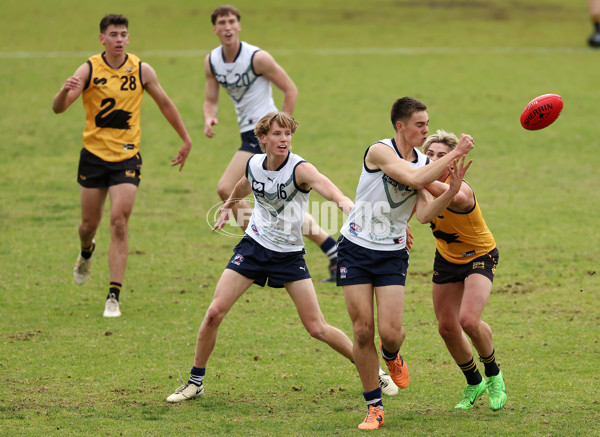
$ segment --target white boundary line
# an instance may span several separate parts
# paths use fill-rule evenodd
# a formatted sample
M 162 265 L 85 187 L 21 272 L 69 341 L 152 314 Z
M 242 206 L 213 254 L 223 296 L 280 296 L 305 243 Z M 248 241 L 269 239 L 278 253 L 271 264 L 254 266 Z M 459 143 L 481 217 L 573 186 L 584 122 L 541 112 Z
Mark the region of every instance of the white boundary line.
M 498 47 L 488 48 L 453 48 L 449 47 L 439 48 L 419 48 L 399 47 L 397 48 L 339 48 L 308 50 L 268 50 L 272 55 L 294 55 L 299 54 L 306 55 L 335 56 L 376 55 L 533 55 L 578 54 L 593 53 L 594 49 L 579 47 L 568 47 L 546 48 L 541 47 L 523 48 Z M 98 52 L 96 51 L 85 51 L 61 52 L 57 51 L 47 52 L 32 52 L 28 51 L 6 52 L 0 52 L 0 59 L 33 59 L 56 58 L 86 58 Z M 210 48 L 205 50 L 146 50 L 134 51 L 139 57 L 203 57 L 210 52 Z

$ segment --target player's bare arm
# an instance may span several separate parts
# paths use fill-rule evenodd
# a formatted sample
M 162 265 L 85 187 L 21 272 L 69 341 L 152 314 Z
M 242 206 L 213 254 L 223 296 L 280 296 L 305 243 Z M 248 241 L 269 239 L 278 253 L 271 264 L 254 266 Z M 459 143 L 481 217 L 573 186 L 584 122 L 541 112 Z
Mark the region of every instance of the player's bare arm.
M 176 157 L 172 159 L 172 166 L 180 165 L 179 171 L 181 171 L 191 150 L 192 142 L 178 110 L 159 83 L 156 73 L 152 67 L 146 63 L 142 63 L 141 67 L 145 90 L 149 93 L 156 103 L 164 116 L 174 129 L 183 141 L 183 145 L 180 148 Z
M 54 98 L 52 108 L 55 113 L 62 113 L 80 96 L 90 74 L 90 69 L 88 63 L 84 63 L 79 67 L 71 77 L 67 78 L 61 89 Z
M 473 161 L 469 161 L 465 166 L 464 154 L 461 161 L 455 160 L 447 167 L 450 174 L 450 179 L 448 187 L 441 195 L 434 200 L 430 192 L 426 189 L 418 191 L 418 199 L 416 205 L 416 216 L 420 223 L 424 224 L 432 221 L 437 215 L 441 214 L 444 210 L 450 206 L 454 198 L 461 190 L 465 173 Z
M 403 159 L 398 157 L 393 150 L 382 143 L 376 143 L 369 148 L 365 161 L 369 169 L 380 169 L 385 173 L 396 181 L 419 190 L 424 188 L 440 177 L 452 161 L 464 155 L 473 148 L 473 141 L 471 137 L 467 136 L 462 142 L 459 139 L 459 145 L 445 156 L 426 166 L 416 169 Z
M 222 229 L 228 221 L 231 216 L 233 205 L 242 200 L 252 192 L 250 184 L 246 176 L 243 176 L 236 184 L 229 198 L 228 198 L 220 209 L 218 218 L 212 230 Z
M 341 190 L 329 179 L 317 170 L 315 166 L 307 162 L 305 162 L 298 165 L 295 170 L 295 179 L 299 186 L 304 190 L 313 189 L 327 200 L 334 202 L 347 216 L 354 206 L 353 202 L 341 192 Z
M 204 132 L 207 137 L 211 138 L 215 136 L 213 128 L 214 125 L 218 125 L 218 120 L 217 115 L 218 111 L 219 89 L 219 84 L 210 67 L 209 55 L 207 55 L 204 62 L 205 84 L 205 96 L 203 106 L 204 128 Z
M 268 52 L 262 50 L 255 53 L 253 60 L 253 66 L 256 73 L 261 74 L 283 92 L 283 96 L 282 111 L 292 115 L 295 107 L 298 96 L 298 91 L 295 84 L 286 72 L 274 59 Z

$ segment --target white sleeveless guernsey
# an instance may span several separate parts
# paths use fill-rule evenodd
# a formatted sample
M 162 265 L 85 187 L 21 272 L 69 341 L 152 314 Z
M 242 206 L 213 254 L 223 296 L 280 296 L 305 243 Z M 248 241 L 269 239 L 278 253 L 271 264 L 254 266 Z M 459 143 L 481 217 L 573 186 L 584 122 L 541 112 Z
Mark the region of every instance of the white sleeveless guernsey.
M 395 181 L 381 170 L 371 170 L 367 168 L 363 158 L 363 166 L 356 193 L 355 206 L 341 229 L 341 234 L 353 243 L 372 250 L 389 251 L 399 250 L 406 247 L 406 228 L 417 199 L 417 190 Z M 414 168 L 421 168 L 429 162 L 428 157 L 415 148 L 416 160 L 410 163 Z M 373 144 L 382 143 L 391 148 L 402 159 L 393 139 L 384 139 Z
M 278 252 L 294 252 L 303 250 L 304 244 L 302 233 L 302 227 L 304 215 L 307 210 L 310 190 L 306 191 L 297 186 L 295 180 L 295 170 L 298 165 L 305 161 L 299 156 L 290 152 L 286 160 L 277 170 L 271 171 L 265 169 L 264 165 L 267 155 L 259 154 L 252 156 L 249 160 L 246 167 L 246 176 L 253 190 L 255 203 L 249 223 L 245 233 L 266 248 Z
M 260 118 L 270 112 L 277 111 L 272 95 L 271 83 L 261 75 L 257 75 L 253 69 L 252 62 L 254 54 L 261 49 L 242 41 L 236 59 L 231 63 L 225 63 L 222 45 L 211 51 L 209 58 L 211 70 L 217 80 L 226 91 L 233 102 L 238 119 L 239 128 L 241 133 L 253 130 Z

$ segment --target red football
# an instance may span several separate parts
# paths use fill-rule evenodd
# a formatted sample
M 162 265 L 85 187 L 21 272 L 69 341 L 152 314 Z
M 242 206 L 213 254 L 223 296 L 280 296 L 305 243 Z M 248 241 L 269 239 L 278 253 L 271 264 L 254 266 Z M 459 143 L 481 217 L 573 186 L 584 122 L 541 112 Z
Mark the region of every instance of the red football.
M 554 122 L 559 116 L 563 108 L 563 100 L 558 94 L 545 94 L 533 99 L 526 107 L 522 113 L 520 119 L 521 125 L 528 130 L 537 130 L 545 128 Z

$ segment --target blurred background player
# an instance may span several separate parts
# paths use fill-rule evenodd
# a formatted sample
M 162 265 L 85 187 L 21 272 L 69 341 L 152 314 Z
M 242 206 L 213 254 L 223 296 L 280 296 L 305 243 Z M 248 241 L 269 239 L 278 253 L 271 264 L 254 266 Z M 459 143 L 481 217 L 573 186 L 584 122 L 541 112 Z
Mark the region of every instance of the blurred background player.
M 403 323 L 405 283 L 409 259 L 407 247 L 407 225 L 416 204 L 417 193 L 442 175 L 450 162 L 473 149 L 473 140 L 469 135 L 463 135 L 459 146 L 445 157 L 429 165 L 427 157 L 417 149 L 426 141 L 429 119 L 426 106 L 415 98 L 405 97 L 394 102 L 390 116 L 394 131 L 394 137 L 380 140 L 368 147 L 364 156 L 353 209 L 342 228 L 338 248 L 338 285 L 343 286 L 346 305 L 352 324 L 354 342 L 353 353 L 363 388 L 363 395 L 368 409 L 366 418 L 358 427 L 362 429 L 376 429 L 383 425 L 384 413 L 378 377 L 379 359 L 374 341 L 375 329 L 374 300 L 377 306 L 377 328 L 381 341 L 381 352 L 394 383 L 401 388 L 406 388 L 410 382 L 408 368 L 399 352 L 406 335 Z
M 79 232 L 81 247 L 73 273 L 75 282 L 82 286 L 90 276 L 92 254 L 95 249 L 94 237 L 101 220 L 107 194 L 111 199 L 110 222 L 111 238 L 109 250 L 110 283 L 103 317 L 121 317 L 119 298 L 128 256 L 128 225 L 141 177 L 142 158 L 139 152 L 141 135 L 140 118 L 143 91 L 149 93 L 183 142 L 176 157 L 172 161 L 172 165 L 179 165 L 181 172 L 191 148 L 192 143 L 177 109 L 160 85 L 154 69 L 134 55 L 125 51 L 129 42 L 128 19 L 121 15 L 110 14 L 101 19 L 99 40 L 106 50 L 90 58 L 76 70 L 73 76 L 69 77 L 54 98 L 53 109 L 55 113 L 63 113 L 81 94 L 86 112 L 86 125 L 83 135 L 83 147 L 81 151 L 77 179 L 80 185 L 81 217 Z
M 436 243 L 433 279 L 433 304 L 438 323 L 438 330 L 453 358 L 466 377 L 467 383 L 456 409 L 464 410 L 472 408 L 476 400 L 488 390 L 489 396 L 489 405 L 492 410 L 499 410 L 505 405 L 507 397 L 503 375 L 496 363 L 492 332 L 488 324 L 480 319 L 489 298 L 499 256 L 494 237 L 486 225 L 472 189 L 461 177 L 460 184 L 445 204 L 438 203 L 438 207 L 427 216 L 419 215 L 420 205 L 433 203 L 433 198 L 429 191 L 439 200 L 441 196 L 447 196 L 450 187 L 456 182 L 458 169 L 452 172 L 449 168 L 439 178 L 437 182 L 427 187 L 417 204 L 417 219 L 422 223 L 430 223 Z M 429 136 L 423 146 L 423 151 L 433 164 L 442 159 L 454 150 L 458 143 L 457 136 L 439 129 L 436 134 Z M 481 375 L 474 361 L 472 350 L 465 334 L 470 338 L 484 365 L 487 382 Z
M 593 25 L 594 30 L 592 34 L 588 40 L 588 44 L 592 47 L 600 47 L 600 0 L 588 0 L 589 4 L 589 12 Z
M 217 190 L 222 200 L 226 200 L 243 174 L 248 160 L 253 154 L 261 153 L 258 141 L 255 137 L 253 130 L 258 120 L 267 113 L 277 111 L 272 95 L 271 83 L 283 92 L 282 111 L 292 115 L 294 110 L 298 95 L 297 87 L 285 71 L 268 52 L 240 40 L 239 35 L 241 28 L 241 14 L 233 5 L 223 5 L 216 8 L 211 15 L 213 31 L 222 44 L 205 57 L 204 70 L 206 79 L 203 109 L 205 135 L 212 139 L 215 135 L 214 126 L 218 124 L 217 117 L 220 85 L 225 89 L 232 101 L 237 115 L 242 144 L 229 163 L 218 183 Z M 335 282 L 337 262 L 337 242 L 319 226 L 311 215 L 307 213 L 303 224 L 303 234 L 319 246 L 329 259 L 329 277 L 323 281 Z M 247 201 L 241 201 L 233 206 L 233 214 L 238 224 L 245 230 L 252 210 Z

